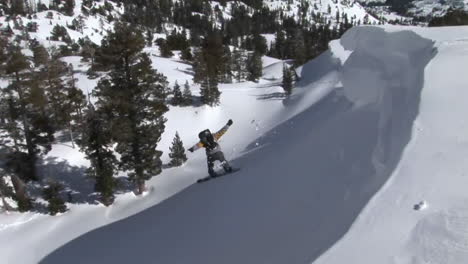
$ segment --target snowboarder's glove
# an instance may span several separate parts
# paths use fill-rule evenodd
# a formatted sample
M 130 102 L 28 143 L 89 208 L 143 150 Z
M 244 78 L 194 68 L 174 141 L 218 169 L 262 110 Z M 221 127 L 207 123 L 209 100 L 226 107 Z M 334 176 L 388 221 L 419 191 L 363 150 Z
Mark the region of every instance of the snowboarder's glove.
M 192 147 L 188 149 L 190 152 L 194 152 L 194 151 L 193 147 Z
M 232 119 L 230 119 L 227 123 L 228 126 L 231 126 L 233 123 Z

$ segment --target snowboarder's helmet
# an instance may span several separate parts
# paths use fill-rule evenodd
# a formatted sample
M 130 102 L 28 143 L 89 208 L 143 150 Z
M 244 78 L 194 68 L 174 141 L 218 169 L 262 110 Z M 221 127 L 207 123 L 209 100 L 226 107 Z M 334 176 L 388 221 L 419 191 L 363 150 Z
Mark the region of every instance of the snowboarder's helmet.
M 199 133 L 199 135 L 200 141 L 208 147 L 214 147 L 215 145 L 214 139 L 212 134 L 209 129 L 207 129 Z
M 207 129 L 205 130 L 200 132 L 199 135 L 198 134 L 200 140 L 204 139 L 208 137 L 210 137 L 208 136 L 212 134 L 211 133 L 209 129 Z

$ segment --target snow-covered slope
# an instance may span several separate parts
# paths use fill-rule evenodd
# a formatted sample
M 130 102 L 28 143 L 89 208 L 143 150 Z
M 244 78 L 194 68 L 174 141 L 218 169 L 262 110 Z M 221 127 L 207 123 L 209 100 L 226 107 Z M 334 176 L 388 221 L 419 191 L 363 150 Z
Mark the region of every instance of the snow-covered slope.
M 468 153 L 467 144 L 466 100 L 467 94 L 466 86 L 468 79 L 465 71 L 468 65 L 468 27 L 451 27 L 453 28 L 412 29 L 422 36 L 436 41 L 437 54 L 426 67 L 419 114 L 413 125 L 412 138 L 390 180 L 380 192 L 372 199 L 346 236 L 315 263 L 383 263 L 419 264 L 428 263 L 468 263 L 468 196 L 466 191 L 468 184 L 466 157 Z
M 6 263 L 36 263 L 52 251 L 71 240 L 91 230 L 137 213 L 162 201 L 194 183 L 197 179 L 207 175 L 205 152 L 201 151 L 189 155 L 189 160 L 183 167 L 164 169 L 162 173 L 148 182 L 150 191 L 141 197 L 137 197 L 129 190 L 119 191 L 115 203 L 107 208 L 100 204 L 88 204 L 87 195 L 93 192 L 93 181 L 86 178 L 84 172 L 88 165 L 83 153 L 67 144 L 60 143 L 54 145 L 40 169 L 49 175 L 65 181 L 67 189 L 73 190 L 73 202 L 68 204 L 70 211 L 62 215 L 55 217 L 35 212 L 0 214 L 0 254 Z M 163 160 L 165 164 L 169 161 L 168 150 L 176 131 L 178 131 L 187 148 L 196 143 L 198 131 L 208 128 L 214 130 L 222 127 L 230 117 L 236 122 L 221 141 L 224 152 L 229 159 L 244 155 L 249 144 L 279 122 L 278 112 L 282 107 L 283 90 L 279 86 L 282 68 L 274 67 L 263 72 L 267 76 L 276 78 L 253 83 L 247 82 L 221 85 L 221 105 L 217 107 L 171 107 L 170 111 L 165 115 L 168 120 L 164 134 L 158 148 L 164 151 Z M 172 83 L 176 80 L 182 83 L 191 78 L 190 74 L 182 74 L 187 66 L 174 60 L 152 56 L 155 67 L 166 74 Z M 88 84 L 89 81 L 84 73 L 78 80 L 78 84 Z M 277 64 L 278 60 L 264 57 L 265 64 Z M 199 95 L 198 86 L 192 85 L 193 95 Z M 66 58 L 68 62 L 74 62 L 73 58 Z M 28 249 L 28 254 L 22 253 Z M 261 148 L 260 144 L 254 148 Z M 89 86 L 83 85 L 83 89 Z
M 112 29 L 113 25 L 105 16 L 97 14 L 93 15 L 83 15 L 81 10 L 82 0 L 75 0 L 74 16 L 68 16 L 53 10 L 39 12 L 28 18 L 28 17 L 17 16 L 13 21 L 10 17 L 4 16 L 0 16 L 0 28 L 4 29 L 8 25 L 13 29 L 15 35 L 21 35 L 21 31 L 17 30 L 14 23 L 25 26 L 30 22 L 37 23 L 38 28 L 37 32 L 29 32 L 31 39 L 36 39 L 47 48 L 53 46 L 57 46 L 64 43 L 61 42 L 49 40 L 53 28 L 57 25 L 65 27 L 70 37 L 74 41 L 78 41 L 78 39 L 87 37 L 96 44 L 100 44 L 101 41 L 107 30 Z M 123 9 L 112 2 L 107 3 L 112 6 L 114 11 L 113 11 L 108 14 L 117 17 L 123 13 Z M 72 25 L 74 20 L 83 26 L 75 30 L 70 29 L 67 25 Z M 96 8 L 103 6 L 106 1 L 95 1 L 91 4 Z M 48 4 L 48 1 L 42 1 L 43 4 Z M 33 0 L 37 3 L 42 2 L 37 0 Z
M 422 17 L 427 16 L 434 16 L 432 17 L 442 16 L 446 13 L 449 8 L 455 9 L 463 9 L 468 11 L 468 0 L 449 0 L 445 1 L 433 0 L 416 0 L 411 2 L 413 7 L 409 8 L 409 13 L 413 15 Z
M 263 4 L 271 10 L 281 11 L 286 16 L 292 17 L 299 20 L 301 15 L 309 22 L 314 23 L 314 16 L 319 15 L 328 20 L 333 24 L 336 23 L 336 14 L 338 13 L 342 20 L 344 14 L 347 16 L 350 22 L 356 22 L 372 24 L 378 24 L 378 19 L 369 14 L 359 2 L 354 0 L 305 0 L 307 1 L 299 0 L 286 1 L 276 0 L 266 0 Z
M 194 185 L 158 205 L 126 219 L 88 233 L 62 247 L 44 259 L 42 263 L 87 262 L 97 259 L 102 263 L 126 263 L 137 257 L 140 261 L 159 263 L 310 263 L 320 256 L 316 263 L 463 263 L 468 261 L 466 172 L 465 158 L 467 154 L 464 91 L 468 43 L 468 28 L 421 29 L 417 28 L 383 28 L 364 27 L 351 29 L 341 40 L 332 42 L 330 51 L 301 68 L 301 87 L 277 114 L 278 120 L 286 120 L 255 141 L 247 148 L 248 152 L 233 162 L 242 168 L 240 172 L 200 185 Z
M 466 259 L 466 218 L 463 169 L 465 123 L 461 119 L 465 111 L 462 99 L 464 81 L 460 72 L 465 68 L 468 33 L 467 28 L 445 29 L 385 28 L 354 28 L 339 41 L 332 42 L 328 52 L 297 70 L 302 79 L 292 97 L 285 101 L 280 85 L 283 62 L 265 56 L 263 78 L 258 84 L 249 82 L 221 85 L 222 96 L 220 107 L 171 107 L 166 130 L 158 147 L 165 152 L 163 159 L 167 164 L 167 152 L 176 130 L 187 147 L 195 143 L 199 131 L 206 128 L 218 129 L 231 117 L 235 124 L 221 140 L 226 155 L 241 172 L 199 185 L 191 185 L 206 174 L 205 154 L 201 151 L 189 155 L 189 160 L 183 167 L 166 169 L 148 183 L 150 191 L 140 198 L 127 190 L 120 191 L 114 204 L 107 208 L 99 204 L 86 204 L 84 196 L 92 192 L 92 183 L 82 174 L 88 164 L 81 153 L 64 142 L 55 145 L 40 170 L 66 179 L 77 201 L 69 204 L 70 212 L 54 217 L 37 213 L 0 215 L 0 262 L 13 263 L 79 263 L 127 263 L 136 261 L 154 263 L 310 263 L 326 251 L 319 263 L 347 263 L 355 257 L 357 263 L 428 263 L 463 263 Z M 190 66 L 177 60 L 158 57 L 158 48 L 147 47 L 155 68 L 166 75 L 171 84 L 191 80 Z M 84 32 L 66 29 L 74 40 L 87 35 L 98 43 L 102 37 L 100 25 L 112 26 L 99 16 L 89 16 Z M 85 73 L 89 66 L 78 57 L 64 57 L 77 71 L 78 85 L 87 95 L 98 80 L 89 80 Z M 55 12 L 50 19 L 45 12 L 32 19 L 45 28 L 70 23 L 72 19 Z M 41 30 L 35 37 L 48 47 L 59 43 L 47 40 L 48 34 Z M 413 206 L 423 201 L 428 208 L 422 211 L 413 211 Z M 340 1 L 336 8 L 341 12 L 352 2 Z M 365 255 L 353 255 L 374 248 L 369 262 Z M 332 12 L 327 16 L 333 19 L 336 5 L 331 1 Z M 435 55 L 431 39 L 436 41 L 439 52 Z M 198 85 L 191 85 L 192 92 L 198 96 Z M 450 82 L 446 82 L 443 75 L 451 71 Z M 319 1 L 322 9 L 327 8 L 326 1 Z M 447 118 L 452 111 L 458 111 L 454 118 Z M 270 1 L 272 9 L 281 1 Z M 387 181 L 385 188 L 371 199 Z M 0 80 L 0 85 L 7 85 L 6 81 Z M 23 25 L 30 21 L 23 17 Z M 287 14 L 295 15 L 296 9 Z

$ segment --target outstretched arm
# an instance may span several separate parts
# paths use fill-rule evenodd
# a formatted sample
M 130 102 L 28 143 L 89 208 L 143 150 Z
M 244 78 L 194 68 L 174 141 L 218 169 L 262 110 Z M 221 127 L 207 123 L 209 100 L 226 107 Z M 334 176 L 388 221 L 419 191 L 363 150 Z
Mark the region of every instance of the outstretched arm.
M 193 152 L 203 147 L 204 146 L 202 142 L 199 142 L 195 144 L 195 145 L 188 149 L 190 152 Z
M 226 133 L 229 128 L 233 123 L 234 122 L 230 119 L 224 127 L 222 128 L 217 132 L 213 134 L 213 137 L 217 140 Z

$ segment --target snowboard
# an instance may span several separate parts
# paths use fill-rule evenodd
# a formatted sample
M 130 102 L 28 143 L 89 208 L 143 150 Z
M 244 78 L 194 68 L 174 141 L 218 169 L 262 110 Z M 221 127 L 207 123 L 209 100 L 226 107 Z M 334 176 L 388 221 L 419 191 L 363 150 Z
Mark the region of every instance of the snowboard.
M 234 173 L 240 170 L 240 168 L 232 168 L 232 170 L 231 172 L 227 172 L 223 171 L 223 172 L 216 174 L 218 175 L 214 177 L 210 176 L 207 176 L 198 180 L 197 179 L 197 183 L 200 183 L 208 181 L 214 179 L 230 174 Z

